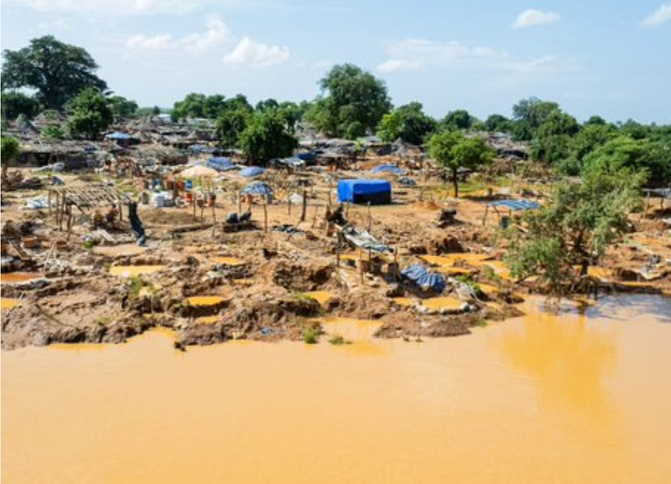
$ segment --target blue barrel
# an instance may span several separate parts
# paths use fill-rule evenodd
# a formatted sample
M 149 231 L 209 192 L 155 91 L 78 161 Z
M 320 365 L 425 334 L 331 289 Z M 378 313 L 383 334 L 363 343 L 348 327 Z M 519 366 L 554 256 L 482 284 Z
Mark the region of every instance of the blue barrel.
M 186 190 L 191 190 L 193 186 L 193 183 L 191 179 L 187 179 L 185 185 Z

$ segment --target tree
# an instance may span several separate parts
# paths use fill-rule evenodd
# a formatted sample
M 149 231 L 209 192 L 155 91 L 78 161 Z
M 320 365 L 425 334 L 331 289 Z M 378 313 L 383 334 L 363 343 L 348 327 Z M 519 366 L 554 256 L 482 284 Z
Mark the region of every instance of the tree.
M 531 140 L 535 138 L 537 131 L 540 127 L 550 116 L 554 112 L 559 110 L 558 104 L 553 102 L 542 101 L 534 97 L 523 99 L 513 106 L 513 115 L 514 121 L 511 127 L 512 135 L 519 140 Z
M 413 102 L 398 108 L 392 112 L 384 115 L 377 129 L 377 135 L 383 140 L 389 142 L 395 141 L 399 138 L 406 142 L 417 145 L 421 145 L 426 135 L 435 131 L 437 124 L 435 120 L 423 113 L 423 106 L 417 102 Z
M 72 99 L 82 90 L 86 88 L 93 88 L 100 91 L 106 90 L 107 86 L 105 82 L 96 76 L 95 72 L 99 67 L 89 53 L 83 48 L 63 43 L 49 35 L 31 40 L 30 45 L 17 51 L 5 50 L 4 55 L 2 82 L 2 89 L 16 89 L 27 88 L 36 90 L 36 99 L 49 108 L 60 110 L 68 101 Z
M 534 159 L 552 164 L 557 164 L 566 160 L 570 155 L 571 138 L 580 131 L 580 126 L 575 118 L 558 110 L 551 112 L 545 120 L 539 127 L 537 131 L 536 138 L 533 143 L 531 153 Z
M 460 168 L 475 169 L 481 165 L 490 162 L 494 156 L 494 152 L 487 147 L 483 139 L 479 138 L 467 138 L 458 131 L 453 131 L 445 130 L 431 136 L 427 141 L 429 156 L 437 161 L 441 166 L 450 171 L 454 190 L 455 197 L 458 197 L 458 172 Z
M 10 137 L 2 136 L 1 141 L 1 162 L 2 166 L 1 173 L 3 183 L 7 178 L 7 170 L 14 160 L 18 155 L 20 151 L 20 145 L 17 139 Z
M 2 113 L 2 118 L 9 120 L 14 120 L 20 115 L 22 115 L 29 119 L 33 119 L 40 111 L 40 103 L 35 98 L 19 92 L 12 92 L 2 91 L 1 97 Z
M 131 118 L 135 116 L 139 108 L 137 103 L 122 96 L 116 96 L 108 97 L 108 102 L 115 118 Z
M 231 147 L 237 146 L 241 135 L 248 125 L 252 117 L 252 113 L 248 110 L 239 106 L 238 108 L 224 111 L 217 120 L 216 129 L 216 134 L 219 141 L 222 146 Z
M 268 99 L 259 101 L 256 105 L 255 108 L 256 111 L 265 111 L 269 109 L 275 109 L 279 108 L 280 104 L 274 99 L 270 98 Z
M 555 188 L 548 204 L 535 212 L 527 212 L 522 219 L 526 222 L 526 230 L 522 232 L 513 227 L 507 230 L 506 236 L 511 240 L 507 261 L 513 277 L 524 278 L 537 275 L 552 296 L 561 296 L 579 289 L 587 274 L 589 266 L 597 263 L 603 256 L 610 245 L 627 229 L 629 213 L 641 207 L 640 186 L 646 175 L 627 168 L 617 167 L 600 167 L 585 171 L 581 183 L 561 182 Z M 574 268 L 577 264 L 581 268 L 578 274 Z
M 272 159 L 291 156 L 298 145 L 298 141 L 291 133 L 286 123 L 286 118 L 277 110 L 269 110 L 262 112 L 255 113 L 247 126 L 240 135 L 238 143 L 247 158 L 251 161 L 256 163 L 265 164 Z
M 500 132 L 504 133 L 509 131 L 511 126 L 511 121 L 503 115 L 497 114 L 493 114 L 488 117 L 485 121 L 485 127 L 487 131 L 492 132 Z
M 157 106 L 153 106 L 155 107 L 144 107 L 138 108 L 136 112 L 136 116 L 140 117 L 147 116 L 156 116 L 160 114 L 161 114 L 161 109 Z
M 467 110 L 459 109 L 461 110 L 450 111 L 442 121 L 441 124 L 444 128 L 454 130 L 458 129 L 461 130 L 465 130 L 470 129 L 476 119 L 470 115 Z
M 69 103 L 67 107 L 71 115 L 68 121 L 68 129 L 72 137 L 81 137 L 92 140 L 97 139 L 103 131 L 107 129 L 113 122 L 113 113 L 104 96 L 96 90 L 91 88 L 86 88 L 80 94 Z
M 306 115 L 306 119 L 318 130 L 332 137 L 341 137 L 345 136 L 352 139 L 370 132 L 374 131 L 384 115 L 390 111 L 392 107 L 385 84 L 371 74 L 352 64 L 344 64 L 333 67 L 320 82 L 322 93 L 317 99 Z

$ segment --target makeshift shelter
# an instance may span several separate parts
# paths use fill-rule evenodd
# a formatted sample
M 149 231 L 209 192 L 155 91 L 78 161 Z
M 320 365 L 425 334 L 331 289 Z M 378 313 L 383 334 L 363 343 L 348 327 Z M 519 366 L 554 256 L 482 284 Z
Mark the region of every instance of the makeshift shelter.
M 211 168 L 218 171 L 227 171 L 232 170 L 237 168 L 234 162 L 228 158 L 224 157 L 211 157 L 207 163 L 207 167 Z
M 402 271 L 401 275 L 405 278 L 411 281 L 425 291 L 432 291 L 440 293 L 446 288 L 446 283 L 444 277 L 440 274 L 429 272 L 426 268 L 421 265 L 411 265 Z
M 501 217 L 501 223 L 504 229 L 506 227 L 512 215 L 512 212 L 532 210 L 540 208 L 540 203 L 531 200 L 523 199 L 508 199 L 504 200 L 498 200 L 487 205 L 483 219 L 483 226 L 484 226 L 490 207 Z M 509 216 L 504 216 L 499 212 L 499 208 L 504 208 L 509 210 Z
M 338 199 L 340 203 L 347 202 L 358 204 L 386 204 L 391 203 L 391 183 L 385 180 L 355 179 L 348 179 L 344 180 L 340 180 L 338 184 Z
M 215 178 L 219 176 L 219 173 L 214 169 L 202 166 L 195 166 L 188 168 L 179 173 L 180 178 Z
M 249 184 L 242 189 L 240 193 L 243 195 L 260 196 L 270 197 L 273 195 L 273 191 L 271 187 L 267 184 L 260 181 L 256 181 Z
M 252 178 L 264 174 L 266 170 L 264 168 L 256 166 L 250 166 L 240 170 L 239 175 L 246 178 Z
M 384 164 L 376 167 L 370 170 L 372 174 L 380 174 L 389 173 L 395 175 L 405 175 L 408 173 L 402 169 L 395 165 L 389 164 Z

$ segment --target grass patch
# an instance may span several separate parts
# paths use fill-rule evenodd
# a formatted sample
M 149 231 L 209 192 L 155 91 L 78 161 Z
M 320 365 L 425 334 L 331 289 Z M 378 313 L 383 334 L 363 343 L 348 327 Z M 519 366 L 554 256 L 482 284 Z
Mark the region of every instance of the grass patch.
M 317 332 L 314 328 L 310 327 L 311 328 L 306 328 L 303 333 L 303 339 L 306 344 L 317 344 L 319 340 L 319 336 Z
M 455 279 L 461 283 L 468 285 L 476 294 L 480 294 L 482 291 L 480 286 L 477 282 L 472 280 L 470 276 L 467 274 L 456 275 Z
M 488 326 L 489 323 L 483 318 L 482 318 L 480 319 L 479 319 L 473 323 L 473 326 L 478 327 L 484 328 Z
M 340 345 L 352 344 L 352 341 L 346 340 L 343 336 L 336 334 L 329 339 L 329 343 L 333 345 L 339 346 Z
M 129 297 L 132 299 L 137 299 L 141 290 L 144 286 L 144 282 L 142 280 L 139 276 L 133 276 L 128 279 L 129 293 Z

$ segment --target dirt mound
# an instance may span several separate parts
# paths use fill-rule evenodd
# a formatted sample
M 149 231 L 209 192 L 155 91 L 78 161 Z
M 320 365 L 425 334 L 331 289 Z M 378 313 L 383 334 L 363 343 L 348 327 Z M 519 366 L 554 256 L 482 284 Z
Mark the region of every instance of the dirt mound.
M 188 225 L 196 223 L 194 219 L 192 211 L 188 209 L 169 208 L 157 209 L 150 208 L 142 211 L 140 215 L 142 222 L 146 225 Z
M 276 265 L 272 273 L 272 279 L 273 283 L 288 290 L 309 291 L 315 290 L 328 283 L 335 268 L 333 262 L 321 261 L 315 261 L 309 264 L 303 265 L 298 263 L 285 261 L 279 261 Z

